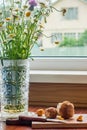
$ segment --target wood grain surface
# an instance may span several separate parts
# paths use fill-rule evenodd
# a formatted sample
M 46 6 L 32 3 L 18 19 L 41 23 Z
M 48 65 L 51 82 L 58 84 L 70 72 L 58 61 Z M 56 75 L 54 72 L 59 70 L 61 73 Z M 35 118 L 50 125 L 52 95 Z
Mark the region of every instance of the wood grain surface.
M 35 130 L 42 130 L 42 128 L 40 126 L 37 127 L 37 125 L 36 122 L 33 123 L 34 124 L 32 127 L 34 127 L 34 128 L 32 128 L 28 126 L 16 126 L 16 125 L 12 125 L 12 126 L 6 125 L 5 122 L 0 122 L 0 130 L 34 130 L 35 129 Z M 53 128 L 49 128 L 50 127 L 46 128 L 45 126 L 43 130 L 56 130 L 59 129 L 59 130 L 67 130 L 68 129 L 68 130 L 80 130 L 81 129 L 81 130 L 87 130 L 87 127 L 85 129 L 84 126 L 82 125 L 82 128 L 81 127 L 77 126 L 77 128 L 73 126 L 73 128 L 70 128 L 70 125 L 69 128 L 66 127 L 66 128 L 65 127 L 63 128 L 61 127 L 61 129 L 60 128 L 58 128 L 59 125 L 58 125 L 58 123 L 57 123 L 57 126 L 55 127 L 53 126 Z M 77 108 L 76 111 L 77 114 L 84 114 L 87 113 L 87 108 Z M 29 111 L 35 112 L 38 108 L 44 108 L 40 106 L 40 107 L 38 107 L 37 106 L 36 107 L 35 106 L 33 107 L 33 106 L 31 106 L 29 107 Z M 85 118 L 87 118 L 85 117 Z M 51 125 L 50 126 L 51 127 Z M 45 107 L 44 107 L 45 108 Z M 61 125 L 62 125 L 62 124 Z M 86 124 L 85 124 L 86 125 Z M 35 126 L 36 125 L 36 126 Z
M 32 122 L 32 128 L 47 128 L 45 129 L 50 128 L 86 128 L 87 130 L 87 114 L 75 114 L 73 118 L 67 120 L 63 120 L 66 121 L 64 123 L 54 122 Z M 77 121 L 77 118 L 81 115 L 83 118 L 83 120 L 81 121 Z M 55 119 L 54 118 L 54 120 L 55 120 Z
M 71 83 L 73 84 L 69 83 L 31 83 L 30 86 L 29 102 L 30 105 L 35 106 L 54 106 L 58 105 L 56 104 L 65 100 L 69 100 L 69 101 L 74 103 L 75 107 L 86 107 L 87 109 L 87 84 L 79 84 Z

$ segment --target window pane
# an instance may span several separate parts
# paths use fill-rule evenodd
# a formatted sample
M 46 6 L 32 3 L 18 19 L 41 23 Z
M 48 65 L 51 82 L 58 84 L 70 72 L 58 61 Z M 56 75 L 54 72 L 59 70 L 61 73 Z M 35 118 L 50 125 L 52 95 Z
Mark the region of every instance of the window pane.
M 32 50 L 32 56 L 38 56 L 59 57 L 63 56 L 66 57 L 86 57 L 87 55 L 87 14 L 86 16 L 87 8 L 87 0 L 81 0 L 83 1 L 77 0 L 72 0 L 74 1 L 66 0 L 57 0 L 53 5 L 57 10 L 66 9 L 67 11 L 63 17 L 63 12 L 57 12 L 55 9 L 53 12 L 48 18 L 47 20 L 47 24 L 45 25 L 44 26 L 44 34 L 46 34 L 42 36 L 42 41 L 40 38 L 41 44 L 39 44 L 39 49 L 37 45 L 36 44 Z M 44 36 L 46 35 L 47 37 Z M 48 37 L 50 38 L 47 38 Z
M 74 7 L 72 8 L 67 8 L 67 11 L 64 17 L 65 19 L 70 20 L 77 19 L 78 17 L 78 8 Z
M 52 4 L 52 6 L 58 10 L 66 9 L 67 10 L 64 16 L 62 12 L 58 12 L 54 9 L 53 11 L 47 19 L 47 21 L 46 25 L 42 25 L 44 26 L 44 30 L 43 34 L 40 35 L 37 44 L 36 43 L 32 50 L 32 56 L 38 56 L 45 57 L 43 56 L 53 57 L 64 56 L 64 57 L 68 56 L 81 57 L 87 56 L 87 14 L 86 16 L 87 8 L 87 0 L 77 1 L 79 0 L 72 0 L 74 1 L 68 0 L 51 0 Z M 4 0 L 0 0 L 0 10 L 3 10 L 5 7 L 8 8 L 8 6 L 12 6 L 13 0 L 5 0 L 5 4 L 3 7 L 3 4 Z M 6 16 L 9 16 L 8 12 L 4 12 L 8 15 Z M 1 18 L 0 21 L 1 23 Z

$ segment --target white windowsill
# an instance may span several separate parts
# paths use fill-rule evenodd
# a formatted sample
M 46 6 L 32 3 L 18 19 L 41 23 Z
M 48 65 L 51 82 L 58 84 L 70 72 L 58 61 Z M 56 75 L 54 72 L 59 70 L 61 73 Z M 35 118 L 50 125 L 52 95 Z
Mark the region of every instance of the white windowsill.
M 83 84 L 87 83 L 87 58 L 73 58 L 69 57 L 71 58 L 36 58 L 32 61 L 31 59 L 30 64 L 30 82 L 38 82 L 55 83 L 85 83 Z
M 86 84 L 87 82 L 87 71 L 58 71 L 44 70 L 31 70 L 30 73 L 30 82 L 41 82 L 45 83 L 43 82 L 48 83 L 82 83 Z

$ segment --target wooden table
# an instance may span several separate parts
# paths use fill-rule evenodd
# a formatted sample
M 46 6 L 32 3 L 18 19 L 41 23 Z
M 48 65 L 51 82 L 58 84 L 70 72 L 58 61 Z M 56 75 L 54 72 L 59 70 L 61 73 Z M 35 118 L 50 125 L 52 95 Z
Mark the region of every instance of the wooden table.
M 0 122 L 0 130 L 34 130 L 30 127 L 28 126 L 18 126 L 14 125 L 10 126 L 5 124 L 5 122 Z M 81 108 L 82 109 L 78 109 L 77 108 L 76 113 L 87 113 L 87 109 L 83 109 Z M 30 107 L 30 111 L 35 111 L 37 108 L 38 107 L 34 108 L 36 107 Z M 80 130 L 80 127 L 79 129 L 78 127 L 78 129 L 67 129 L 70 130 Z M 55 129 L 42 129 L 45 130 L 57 130 Z M 82 129 L 81 130 L 86 130 L 87 130 L 87 128 L 83 128 L 85 129 Z M 36 130 L 43 130 L 41 129 L 33 129 Z M 62 130 L 68 130 L 66 129 L 59 129 Z
M 25 126 L 8 126 L 4 123 L 0 123 L 0 130 L 43 130 L 41 129 L 32 129 L 31 127 Z M 56 129 L 42 129 L 45 130 L 58 130 Z M 79 128 L 77 129 L 67 129 L 70 130 L 80 130 Z M 58 129 L 61 130 L 68 130 L 66 129 Z M 86 129 L 80 129 L 82 130 L 87 130 L 87 127 Z

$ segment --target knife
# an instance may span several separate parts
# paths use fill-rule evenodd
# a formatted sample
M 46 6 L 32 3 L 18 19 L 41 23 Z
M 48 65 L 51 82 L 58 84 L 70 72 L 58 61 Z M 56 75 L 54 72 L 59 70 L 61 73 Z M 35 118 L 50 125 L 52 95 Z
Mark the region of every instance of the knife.
M 54 122 L 67 123 L 67 121 L 66 120 L 62 120 L 50 118 L 42 117 L 36 117 L 38 116 L 35 117 L 31 116 L 27 116 L 21 115 L 20 117 L 19 115 L 19 120 L 22 121 L 33 121 L 46 122 Z
M 67 121 L 66 120 L 52 119 L 47 118 L 43 117 L 39 117 L 27 116 L 22 115 L 20 116 L 18 117 L 20 118 L 7 118 L 6 120 L 6 124 L 9 125 L 21 125 L 32 126 L 32 122 L 36 121 L 37 122 L 54 122 L 58 123 L 56 122 L 61 123 L 67 123 Z

